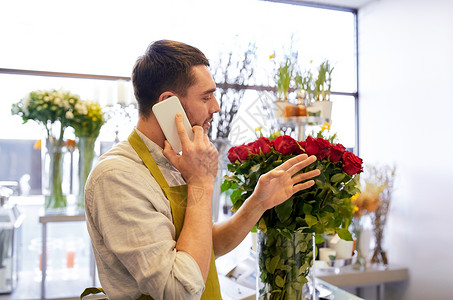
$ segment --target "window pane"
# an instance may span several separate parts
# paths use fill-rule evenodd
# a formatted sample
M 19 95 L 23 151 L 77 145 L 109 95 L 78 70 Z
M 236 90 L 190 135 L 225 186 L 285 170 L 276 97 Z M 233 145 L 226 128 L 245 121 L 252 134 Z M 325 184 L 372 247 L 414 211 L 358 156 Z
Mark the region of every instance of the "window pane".
M 355 122 L 356 118 L 355 113 L 355 101 L 354 97 L 350 96 L 343 96 L 333 95 L 332 98 L 333 105 L 332 108 L 332 116 L 331 133 L 337 133 L 339 142 L 347 148 L 356 148 L 356 131 Z

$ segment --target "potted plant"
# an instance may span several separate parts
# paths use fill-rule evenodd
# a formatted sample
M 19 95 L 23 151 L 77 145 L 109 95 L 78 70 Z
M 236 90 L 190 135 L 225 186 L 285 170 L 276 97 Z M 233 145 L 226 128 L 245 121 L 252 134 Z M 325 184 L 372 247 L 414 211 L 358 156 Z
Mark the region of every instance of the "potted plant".
M 294 107 L 288 100 L 288 95 L 291 83 L 293 79 L 294 67 L 294 63 L 290 57 L 286 57 L 284 61 L 278 67 L 275 75 L 277 98 L 275 110 L 275 114 L 277 118 L 288 117 L 293 115 L 291 111 L 287 109 Z M 269 59 L 275 59 L 275 55 L 271 55 Z
M 324 60 L 320 65 L 318 69 L 318 75 L 315 81 L 314 86 L 314 90 L 313 92 L 315 101 L 312 104 L 312 113 L 320 112 L 320 117 L 330 119 L 331 117 L 332 102 L 330 101 L 332 73 L 334 69 L 330 64 L 329 60 Z

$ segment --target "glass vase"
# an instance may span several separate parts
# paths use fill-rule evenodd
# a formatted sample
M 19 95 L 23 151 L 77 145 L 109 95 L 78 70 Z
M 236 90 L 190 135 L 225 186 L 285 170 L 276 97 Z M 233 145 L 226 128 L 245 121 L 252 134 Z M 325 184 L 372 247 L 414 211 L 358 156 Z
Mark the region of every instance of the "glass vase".
M 355 237 L 355 242 L 356 260 L 353 265 L 353 269 L 359 270 L 362 271 L 366 269 L 366 263 L 367 265 L 366 259 L 363 254 L 361 245 L 362 241 L 361 236 L 362 232 L 362 228 L 360 218 L 355 218 L 353 219 L 352 228 L 352 232 Z
M 97 137 L 79 137 L 77 145 L 79 150 L 78 179 L 79 187 L 77 197 L 77 208 L 82 209 L 84 208 L 84 190 L 87 179 L 92 168 L 93 163 L 95 156 L 95 144 Z
M 283 233 L 269 227 L 266 233 L 258 230 L 257 243 L 257 257 L 258 265 L 257 288 L 257 299 L 269 300 L 284 299 L 315 299 L 315 289 L 310 287 L 308 278 L 313 261 L 314 237 L 313 233 Z M 314 280 L 310 283 L 314 286 Z
M 379 226 L 374 227 L 375 241 L 375 246 L 373 254 L 371 259 L 370 262 L 372 264 L 388 265 L 387 253 L 386 252 L 382 247 L 383 237 L 383 227 Z
M 42 177 L 43 193 L 45 201 L 45 214 L 55 214 L 62 213 L 66 210 L 67 204 L 67 197 L 63 190 L 64 170 L 64 162 L 66 151 L 65 145 L 63 141 L 52 138 L 45 139 L 45 146 L 42 152 L 43 159 L 42 172 Z

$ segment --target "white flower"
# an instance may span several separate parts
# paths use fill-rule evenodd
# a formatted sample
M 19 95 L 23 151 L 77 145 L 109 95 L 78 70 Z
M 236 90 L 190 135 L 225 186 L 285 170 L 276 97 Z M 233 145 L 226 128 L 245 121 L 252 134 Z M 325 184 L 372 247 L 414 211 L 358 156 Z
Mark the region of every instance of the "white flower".
M 61 98 L 57 97 L 54 99 L 54 103 L 60 107 L 61 107 L 63 106 L 63 102 Z
M 88 113 L 88 108 L 85 102 L 77 102 L 75 105 L 75 109 L 79 114 L 83 115 L 87 115 Z
M 73 113 L 71 111 L 67 111 L 65 115 L 66 119 L 73 119 L 74 117 Z

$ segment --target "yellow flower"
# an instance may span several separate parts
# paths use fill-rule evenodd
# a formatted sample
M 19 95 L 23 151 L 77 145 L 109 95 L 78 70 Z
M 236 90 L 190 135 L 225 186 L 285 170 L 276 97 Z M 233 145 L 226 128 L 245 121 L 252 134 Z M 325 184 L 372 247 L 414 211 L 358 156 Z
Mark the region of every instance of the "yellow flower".
M 262 127 L 260 126 L 256 128 L 255 127 L 255 132 L 258 132 L 262 130 Z
M 321 128 L 321 132 L 324 132 L 326 130 L 330 130 L 331 126 L 329 122 L 326 121 L 326 123 L 325 121 Z
M 275 57 L 275 52 L 273 55 L 272 53 L 269 57 L 269 59 L 274 59 Z

